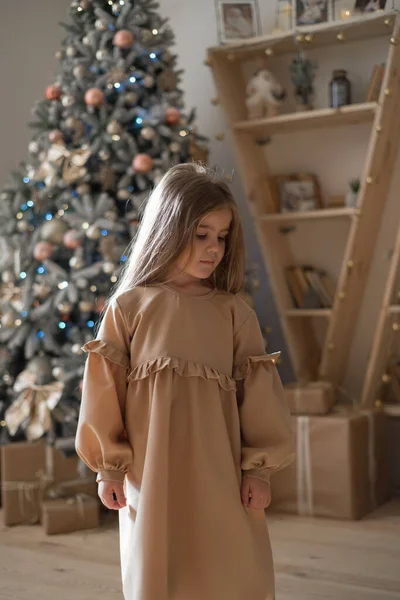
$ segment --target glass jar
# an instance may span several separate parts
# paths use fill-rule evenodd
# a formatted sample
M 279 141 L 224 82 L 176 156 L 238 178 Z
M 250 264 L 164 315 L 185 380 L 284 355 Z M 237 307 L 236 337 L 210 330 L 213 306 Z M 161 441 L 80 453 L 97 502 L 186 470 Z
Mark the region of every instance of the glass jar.
M 347 70 L 338 69 L 333 71 L 333 77 L 330 83 L 330 106 L 333 108 L 338 108 L 346 105 L 351 104 L 351 84 L 347 77 Z

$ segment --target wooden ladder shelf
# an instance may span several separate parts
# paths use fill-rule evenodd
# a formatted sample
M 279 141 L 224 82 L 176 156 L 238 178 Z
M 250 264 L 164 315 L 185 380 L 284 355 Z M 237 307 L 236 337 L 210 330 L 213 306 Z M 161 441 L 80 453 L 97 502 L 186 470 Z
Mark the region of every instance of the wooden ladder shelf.
M 218 95 L 232 133 L 237 163 L 255 224 L 258 238 L 293 366 L 298 380 L 326 379 L 336 385 L 342 384 L 357 319 L 361 304 L 390 185 L 392 172 L 397 154 L 400 131 L 400 113 L 398 109 L 400 98 L 400 19 L 397 13 L 380 13 L 357 21 L 337 22 L 300 30 L 303 37 L 312 36 L 313 47 L 328 46 L 337 42 L 339 33 L 345 31 L 342 44 L 386 35 L 388 42 L 388 52 L 384 78 L 378 102 L 355 104 L 336 109 L 331 108 L 301 112 L 257 120 L 248 120 L 245 101 L 246 80 L 241 69 L 247 62 L 265 58 L 265 53 L 275 55 L 298 52 L 298 31 L 253 39 L 208 49 L 207 63 L 212 69 Z M 356 208 L 322 209 L 308 212 L 288 213 L 277 213 L 264 149 L 257 141 L 268 135 L 285 135 L 300 130 L 319 129 L 357 123 L 370 123 L 371 131 Z M 285 274 L 285 267 L 296 263 L 286 236 L 279 232 L 282 228 L 300 221 L 311 220 L 317 224 L 329 219 L 342 219 L 347 221 L 349 229 L 332 309 L 294 309 Z M 310 317 L 319 316 L 327 321 L 327 332 L 322 348 L 316 340 Z

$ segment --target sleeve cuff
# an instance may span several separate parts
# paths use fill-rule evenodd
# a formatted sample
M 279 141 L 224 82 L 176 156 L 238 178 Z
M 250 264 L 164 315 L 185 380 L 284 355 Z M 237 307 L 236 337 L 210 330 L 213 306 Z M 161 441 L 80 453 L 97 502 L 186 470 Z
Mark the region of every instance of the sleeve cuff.
M 252 477 L 260 480 L 265 482 L 269 484 L 270 482 L 270 471 L 266 470 L 254 469 L 250 469 L 248 470 L 242 471 L 242 476 L 243 478 L 248 477 Z
M 103 470 L 98 472 L 96 479 L 98 483 L 102 481 L 121 482 L 121 483 L 124 481 L 125 477 L 125 473 L 121 471 L 113 470 Z

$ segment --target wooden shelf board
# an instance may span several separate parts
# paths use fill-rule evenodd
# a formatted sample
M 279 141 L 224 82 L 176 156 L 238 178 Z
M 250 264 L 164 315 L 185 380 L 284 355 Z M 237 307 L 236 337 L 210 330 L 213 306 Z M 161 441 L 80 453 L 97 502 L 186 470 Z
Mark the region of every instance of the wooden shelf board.
M 250 120 L 237 122 L 233 127 L 235 131 L 249 133 L 256 136 L 261 135 L 279 134 L 290 133 L 306 129 L 329 127 L 372 122 L 377 108 L 377 102 L 354 104 L 335 109 L 331 108 L 318 109 L 287 114 L 282 114 L 272 118 Z
M 400 417 L 400 404 L 384 404 L 383 406 L 384 412 L 388 415 L 393 416 Z
M 284 312 L 285 317 L 322 317 L 329 318 L 332 313 L 332 309 L 308 309 L 296 308 L 294 309 L 289 309 Z
M 356 209 L 352 208 L 327 208 L 311 211 L 298 211 L 266 214 L 257 218 L 261 222 L 287 222 L 311 220 L 329 218 L 346 218 L 354 216 L 357 214 Z
M 388 314 L 396 314 L 400 313 L 400 305 L 390 305 L 388 309 Z
M 302 26 L 287 32 L 255 37 L 250 39 L 226 44 L 209 49 L 209 56 L 222 57 L 227 57 L 239 60 L 245 60 L 262 53 L 268 48 L 273 46 L 274 55 L 279 55 L 287 53 L 295 53 L 299 51 L 298 35 L 312 35 L 311 44 L 307 42 L 306 47 L 321 47 L 340 43 L 337 37 L 339 32 L 343 32 L 344 37 L 340 44 L 371 38 L 385 36 L 389 37 L 392 31 L 396 11 L 393 12 L 376 13 L 358 18 L 354 18 L 343 21 L 335 21 L 324 24 L 308 26 Z M 385 24 L 389 18 L 391 21 L 389 26 Z

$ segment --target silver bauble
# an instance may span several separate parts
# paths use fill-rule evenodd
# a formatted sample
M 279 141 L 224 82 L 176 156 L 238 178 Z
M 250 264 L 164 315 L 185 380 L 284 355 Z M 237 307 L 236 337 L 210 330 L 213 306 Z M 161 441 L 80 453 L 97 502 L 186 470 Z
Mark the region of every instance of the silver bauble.
M 104 31 L 108 29 L 108 25 L 107 22 L 100 19 L 97 19 L 95 22 L 95 28 L 99 31 Z
M 70 46 L 66 48 L 66 53 L 67 57 L 72 58 L 76 56 L 77 52 L 77 51 L 74 47 Z
M 38 142 L 34 141 L 31 141 L 28 146 L 28 149 L 31 154 L 36 154 L 39 150 L 39 146 Z
M 71 106 L 75 103 L 75 99 L 72 95 L 68 94 L 67 94 L 62 97 L 61 101 L 64 107 L 66 107 L 66 108 Z
M 97 60 L 101 61 L 102 60 L 106 59 L 109 55 L 108 51 L 104 49 L 101 49 L 96 52 L 96 56 Z
M 153 128 L 149 127 L 144 127 L 141 131 L 141 135 L 143 139 L 148 140 L 152 140 L 155 136 L 155 131 Z
M 103 263 L 103 272 L 110 275 L 114 272 L 115 268 L 115 267 L 114 263 L 107 261 Z

